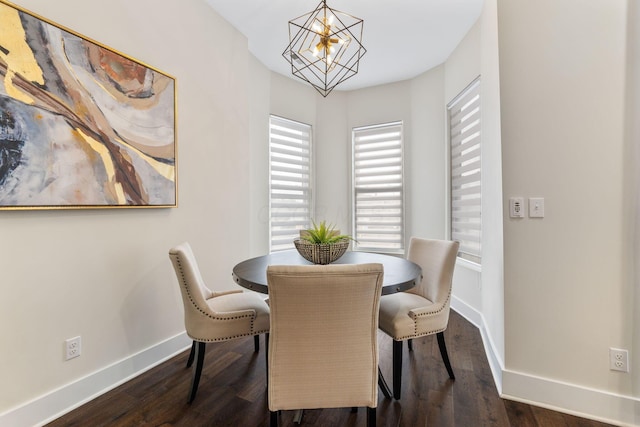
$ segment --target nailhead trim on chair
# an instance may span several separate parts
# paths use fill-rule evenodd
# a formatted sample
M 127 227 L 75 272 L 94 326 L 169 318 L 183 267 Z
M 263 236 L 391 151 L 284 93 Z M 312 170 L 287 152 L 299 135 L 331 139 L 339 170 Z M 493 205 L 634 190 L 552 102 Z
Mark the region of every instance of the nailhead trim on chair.
M 420 314 L 415 316 L 414 321 L 414 335 L 407 335 L 402 337 L 394 338 L 397 341 L 399 341 L 421 337 L 431 335 L 435 333 L 443 332 L 446 328 L 442 328 L 430 331 L 428 331 L 418 335 L 418 329 L 417 325 L 416 318 L 423 317 L 429 315 L 438 313 L 444 310 L 451 298 L 451 289 L 448 294 L 447 298 L 442 306 L 437 310 Z
M 242 319 L 243 318 L 251 318 L 251 329 L 252 333 L 242 334 L 229 337 L 212 339 L 202 339 L 189 335 L 189 337 L 197 341 L 204 342 L 214 342 L 223 341 L 246 336 L 253 336 L 269 332 L 268 330 L 254 332 L 254 323 L 256 315 L 243 315 L 231 317 L 221 317 L 213 316 L 199 308 L 195 302 L 186 284 L 186 279 L 180 259 L 175 253 L 170 255 L 175 258 L 180 271 L 181 283 L 194 307 L 203 315 L 210 318 L 221 321 Z
M 441 328 L 443 329 L 438 329 L 430 331 L 428 331 L 419 335 L 418 336 L 417 332 L 413 335 L 408 335 L 397 338 L 393 339 L 397 341 L 402 341 L 407 339 L 411 339 L 418 338 L 434 334 L 435 333 L 442 332 L 446 330 L 446 328 Z
M 225 341 L 248 336 L 252 336 L 264 334 L 270 332 L 267 330 L 263 331 L 257 332 L 252 333 L 232 336 L 223 338 L 209 339 L 203 339 L 195 337 L 188 335 L 190 338 L 196 341 L 201 342 L 218 342 Z

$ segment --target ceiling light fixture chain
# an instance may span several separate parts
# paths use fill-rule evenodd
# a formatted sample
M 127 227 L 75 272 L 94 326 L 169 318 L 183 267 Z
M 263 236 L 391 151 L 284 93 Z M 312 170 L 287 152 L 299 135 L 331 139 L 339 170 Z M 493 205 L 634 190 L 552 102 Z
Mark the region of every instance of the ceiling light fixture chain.
M 362 44 L 363 19 L 329 8 L 324 0 L 313 11 L 289 21 L 289 38 L 290 42 L 283 54 L 285 58 L 291 65 L 293 75 L 309 83 L 321 94 L 325 97 L 339 84 L 357 74 L 360 60 L 367 51 Z

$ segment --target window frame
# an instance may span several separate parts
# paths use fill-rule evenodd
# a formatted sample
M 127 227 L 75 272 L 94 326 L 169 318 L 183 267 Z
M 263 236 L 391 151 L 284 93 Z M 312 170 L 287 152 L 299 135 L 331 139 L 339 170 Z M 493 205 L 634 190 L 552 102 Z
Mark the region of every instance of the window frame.
M 315 184 L 313 146 L 313 127 L 309 124 L 271 114 L 269 118 L 269 145 L 268 149 L 269 199 L 269 252 L 275 252 L 294 248 L 293 239 L 299 235 L 298 230 L 309 228 L 314 215 L 315 209 L 313 193 Z M 290 221 L 299 223 L 293 229 L 288 231 L 274 224 L 274 209 L 286 209 L 282 206 L 277 206 L 277 200 L 284 200 L 274 197 L 274 154 L 279 155 L 279 153 L 274 153 L 274 135 L 273 130 L 274 126 L 285 128 L 285 132 L 293 133 L 306 131 L 308 135 L 306 142 L 306 150 L 308 151 L 306 192 L 308 196 L 306 200 L 306 208 L 309 215 L 302 221 L 298 220 Z M 300 167 L 303 172 L 305 165 L 296 164 L 295 160 L 288 164 L 284 162 L 275 162 L 280 164 L 279 171 L 277 167 L 275 172 L 282 174 L 288 173 L 282 169 Z M 286 236 L 290 243 L 274 244 L 276 235 Z M 301 188 L 305 189 L 305 184 L 302 180 Z M 294 199 L 290 193 L 286 198 Z M 304 143 L 300 149 L 305 151 Z M 284 181 L 295 181 L 283 178 Z M 289 146 L 294 147 L 295 143 Z M 281 145 L 287 146 L 287 143 Z
M 351 154 L 352 158 L 351 165 L 352 184 L 351 189 L 351 214 L 352 230 L 354 241 L 352 246 L 352 250 L 402 255 L 404 255 L 406 248 L 406 241 L 405 237 L 406 231 L 406 207 L 405 198 L 406 194 L 405 173 L 405 163 L 404 122 L 401 120 L 378 124 L 356 127 L 352 128 L 352 133 Z M 363 244 L 359 239 L 361 236 L 358 225 L 358 193 L 362 193 L 357 189 L 357 152 L 356 148 L 358 133 L 373 132 L 380 130 L 392 130 L 395 128 L 399 129 L 399 147 L 400 151 L 398 164 L 400 171 L 399 190 L 400 194 L 399 201 L 400 212 L 399 216 L 399 238 L 392 241 L 400 246 L 394 247 L 389 247 Z M 384 231 L 383 233 L 394 234 L 389 231 Z M 397 156 L 391 156 L 390 159 L 394 159 Z
M 448 197 L 448 235 L 451 240 L 458 240 L 460 244 L 458 258 L 479 267 L 482 260 L 482 142 L 481 79 L 479 75 L 447 104 Z M 468 178 L 477 173 L 477 178 L 465 184 L 464 190 L 453 183 L 456 177 L 459 181 L 464 177 Z M 460 222 L 460 217 L 466 217 L 468 222 Z M 464 120 L 470 120 L 469 124 L 462 125 Z M 466 159 L 458 152 L 468 154 Z M 454 219 L 455 213 L 462 213 L 458 217 Z M 466 107 L 472 109 L 463 114 Z M 463 144 L 470 144 L 467 148 L 462 148 Z M 454 177 L 455 171 L 461 172 Z M 467 190 L 470 194 L 462 195 Z M 477 149 L 477 155 L 472 153 Z M 465 224 L 469 227 L 460 227 Z M 462 136 L 467 131 L 468 135 Z M 455 140 L 456 146 L 453 146 Z

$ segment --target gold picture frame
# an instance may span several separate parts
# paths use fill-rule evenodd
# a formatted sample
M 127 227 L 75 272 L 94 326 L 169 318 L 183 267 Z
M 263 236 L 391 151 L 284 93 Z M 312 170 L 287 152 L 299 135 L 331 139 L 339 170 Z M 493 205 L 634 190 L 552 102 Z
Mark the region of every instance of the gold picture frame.
M 0 0 L 0 133 L 0 210 L 146 207 L 153 208 L 177 207 L 177 148 L 176 139 L 177 109 L 176 78 L 4 0 Z

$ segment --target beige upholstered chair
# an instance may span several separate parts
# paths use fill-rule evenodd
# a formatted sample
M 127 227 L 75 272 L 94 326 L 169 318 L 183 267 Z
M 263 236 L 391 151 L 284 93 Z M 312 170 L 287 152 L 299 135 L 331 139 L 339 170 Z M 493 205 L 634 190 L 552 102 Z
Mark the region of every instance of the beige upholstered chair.
M 378 389 L 378 353 L 377 340 L 378 314 L 383 278 L 383 268 L 381 264 L 345 265 L 269 266 L 267 272 L 271 313 L 271 327 L 269 337 L 268 404 L 271 417 L 271 426 L 278 426 L 278 412 L 286 410 L 352 407 L 367 407 L 368 426 L 375 425 Z
M 441 355 L 450 378 L 455 379 L 447 353 L 443 331 L 447 328 L 449 315 L 453 271 L 459 246 L 458 242 L 439 240 L 430 240 L 413 237 L 410 242 L 407 258 L 422 267 L 423 280 L 409 291 L 386 295 L 381 299 L 379 325 L 381 330 L 393 338 L 393 393 L 395 399 L 400 399 L 401 391 L 402 361 L 402 342 L 408 339 L 410 351 L 412 348 L 411 339 L 433 334 L 437 334 L 437 339 Z
M 258 295 L 237 290 L 221 292 L 214 292 L 207 288 L 200 274 L 192 249 L 188 243 L 183 243 L 169 250 L 169 255 L 176 273 L 183 299 L 185 326 L 187 334 L 193 341 L 192 350 L 186 367 L 190 367 L 195 356 L 196 362 L 193 372 L 192 384 L 188 400 L 190 404 L 195 398 L 203 365 L 206 343 L 211 342 L 223 341 L 246 336 L 254 336 L 255 351 L 259 350 L 259 334 L 266 334 L 269 330 L 269 307 Z

